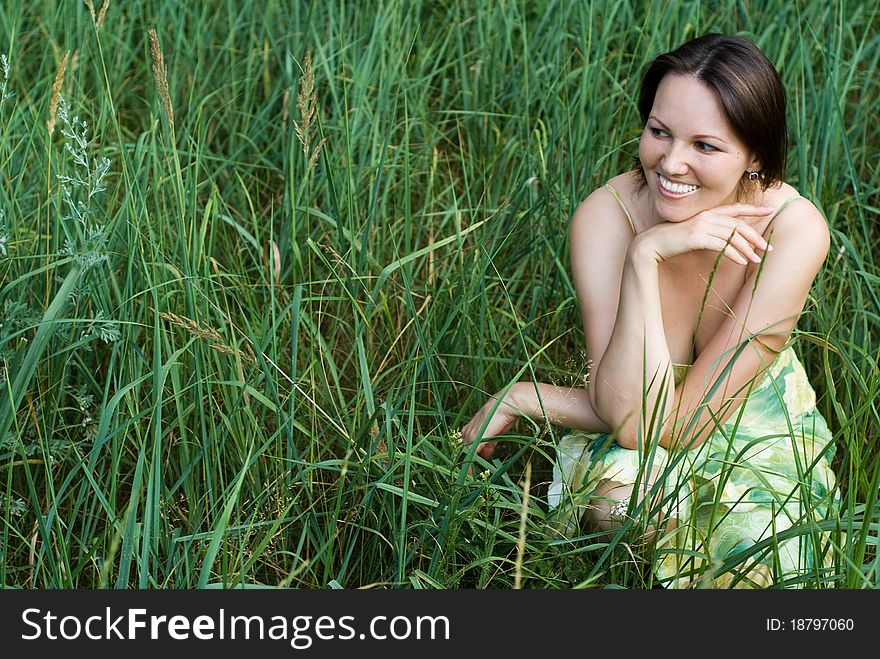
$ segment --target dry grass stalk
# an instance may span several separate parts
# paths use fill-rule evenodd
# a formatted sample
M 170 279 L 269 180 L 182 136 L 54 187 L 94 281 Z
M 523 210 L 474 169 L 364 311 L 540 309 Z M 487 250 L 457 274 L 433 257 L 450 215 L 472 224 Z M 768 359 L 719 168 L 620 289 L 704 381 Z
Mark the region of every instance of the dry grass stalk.
M 39 527 L 35 522 L 34 527 L 34 531 L 30 541 L 28 544 L 28 564 L 30 568 L 29 575 L 29 583 L 31 588 L 35 588 L 35 558 L 39 537 Z
M 172 125 L 174 124 L 173 108 L 171 102 L 167 79 L 167 71 L 155 28 L 148 31 L 150 41 L 152 60 L 152 69 L 157 92 L 163 107 L 165 113 Z
M 316 135 L 317 129 L 315 120 L 316 116 L 316 94 L 314 84 L 314 76 L 310 52 L 307 52 L 304 59 L 303 76 L 300 83 L 300 90 L 298 94 L 298 105 L 302 123 L 294 122 L 294 128 L 297 136 L 303 147 L 303 153 L 308 159 L 308 163 L 310 168 L 315 166 L 326 138 L 322 138 L 311 151 L 311 145 Z
M 96 16 L 94 5 L 92 0 L 84 0 L 85 5 L 88 7 L 90 14 L 97 31 L 102 27 L 105 19 L 107 10 L 111 0 L 104 0 L 104 1 L 100 10 Z
M 62 59 L 56 74 L 53 84 L 49 112 L 49 118 L 47 122 L 47 127 L 50 139 L 53 136 L 56 120 L 57 110 L 60 99 L 61 88 L 69 59 L 70 51 L 67 51 Z
M 186 330 L 191 334 L 201 339 L 211 341 L 222 342 L 222 336 L 213 328 L 200 326 L 197 321 L 168 312 L 160 312 L 160 317 Z
M 280 250 L 277 244 L 274 240 L 270 241 L 272 264 L 272 277 L 275 287 L 279 285 L 280 281 L 281 261 Z
M 520 513 L 520 522 L 518 538 L 516 546 L 517 552 L 515 562 L 515 578 L 514 589 L 520 589 L 522 582 L 522 565 L 525 551 L 526 533 L 526 527 L 529 509 L 529 503 L 531 480 L 531 461 L 526 464 L 523 487 L 523 495 Z
M 210 342 L 209 347 L 219 353 L 237 355 L 244 361 L 251 365 L 256 365 L 255 355 L 249 345 L 245 344 L 243 350 L 232 347 L 224 343 L 220 334 L 214 328 L 199 325 L 198 321 L 166 312 L 160 312 L 160 317 L 177 326 L 182 328 L 196 338 Z
M 104 23 L 108 7 L 109 8 L 110 0 L 104 0 L 100 11 L 97 18 L 96 26 L 96 30 L 100 30 Z

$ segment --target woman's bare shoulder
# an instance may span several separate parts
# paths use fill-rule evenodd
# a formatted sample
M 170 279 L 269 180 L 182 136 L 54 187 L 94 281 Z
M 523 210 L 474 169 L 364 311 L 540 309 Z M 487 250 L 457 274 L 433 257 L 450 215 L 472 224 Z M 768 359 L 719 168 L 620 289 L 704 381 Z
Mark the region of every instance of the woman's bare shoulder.
M 622 194 L 633 194 L 638 191 L 641 182 L 635 170 L 629 170 L 616 175 L 607 181 Z
M 829 247 L 830 239 L 830 232 L 825 218 L 813 202 L 800 194 L 793 186 L 783 183 L 780 187 L 764 197 L 766 205 L 782 209 L 772 218 L 764 235 L 772 235 L 771 242 L 776 246 L 806 259 L 811 254 L 817 262 L 823 260 Z
M 571 266 L 582 303 L 586 296 L 593 300 L 610 295 L 613 299 L 608 302 L 616 304 L 616 288 L 608 285 L 608 278 L 619 280 L 626 254 L 633 239 L 633 232 L 625 212 L 612 191 L 603 185 L 595 189 L 582 201 L 574 212 L 569 228 L 569 239 Z
M 634 191 L 633 182 L 633 177 L 627 172 L 611 178 L 604 184 L 594 189 L 579 205 L 574 214 L 572 224 L 572 230 L 589 230 L 594 228 L 601 231 L 605 234 L 619 237 L 632 238 L 632 232 L 625 208 L 631 208 L 631 198 Z
M 807 213 L 816 214 L 820 212 L 808 197 L 802 195 L 799 190 L 789 183 L 783 182 L 767 189 L 757 201 L 762 205 L 779 208 L 785 206 L 785 210 L 790 207 L 799 209 L 794 213 L 786 213 L 787 215 Z
M 773 218 L 775 225 L 780 226 L 798 223 L 802 225 L 815 226 L 815 230 L 819 230 L 823 227 L 827 229 L 827 224 L 823 216 L 817 207 L 809 198 L 805 197 L 793 186 L 787 183 L 782 183 L 779 187 L 768 189 L 764 194 L 762 204 L 781 209 Z
M 797 226 L 812 234 L 817 234 L 827 233 L 827 225 L 821 212 L 811 200 L 800 193 L 798 189 L 788 183 L 782 182 L 767 189 L 751 202 L 756 204 L 778 209 L 776 213 L 770 216 L 762 225 L 761 231 L 766 235 L 771 230 L 777 233 L 793 233 Z

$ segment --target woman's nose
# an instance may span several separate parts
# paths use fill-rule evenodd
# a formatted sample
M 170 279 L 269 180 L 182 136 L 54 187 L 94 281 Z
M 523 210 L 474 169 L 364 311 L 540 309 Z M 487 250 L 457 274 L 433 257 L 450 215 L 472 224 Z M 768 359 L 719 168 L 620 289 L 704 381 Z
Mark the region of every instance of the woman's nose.
M 685 146 L 675 141 L 669 147 L 669 149 L 664 158 L 664 169 L 670 174 L 684 175 L 688 172 L 689 167 L 686 155 Z

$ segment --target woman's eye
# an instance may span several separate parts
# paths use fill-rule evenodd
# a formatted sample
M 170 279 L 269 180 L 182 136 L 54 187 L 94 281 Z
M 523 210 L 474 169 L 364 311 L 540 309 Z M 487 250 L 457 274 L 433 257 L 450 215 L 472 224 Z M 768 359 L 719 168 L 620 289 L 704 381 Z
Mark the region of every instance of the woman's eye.
M 657 128 L 653 127 L 649 127 L 649 130 L 654 137 L 664 137 L 668 135 L 664 130 Z
M 717 150 L 715 147 L 704 142 L 697 142 L 696 145 L 697 149 L 704 152 L 709 152 Z

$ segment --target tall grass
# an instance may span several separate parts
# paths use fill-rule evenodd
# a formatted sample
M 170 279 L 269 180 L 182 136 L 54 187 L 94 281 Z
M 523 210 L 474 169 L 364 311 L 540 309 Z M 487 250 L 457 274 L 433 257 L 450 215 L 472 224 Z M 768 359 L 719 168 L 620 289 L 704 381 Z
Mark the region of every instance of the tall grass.
M 546 492 L 557 429 L 523 421 L 491 464 L 456 443 L 454 432 L 491 393 L 518 379 L 582 384 L 587 356 L 567 255 L 567 223 L 575 206 L 594 186 L 629 166 L 640 133 L 634 96 L 642 63 L 702 31 L 746 32 L 777 62 L 789 94 L 792 140 L 789 179 L 826 214 L 834 244 L 800 323 L 800 351 L 834 435 L 843 502 L 835 573 L 808 581 L 807 586 L 877 586 L 880 277 L 878 266 L 878 20 L 873 3 L 741 2 L 294 2 L 111 3 L 105 14 L 82 3 L 45 1 L 0 8 L 0 48 L 9 62 L 0 114 L 0 376 L 0 585 L 35 587 L 339 586 L 552 588 L 651 585 L 646 560 L 624 538 L 562 540 L 547 522 Z M 58 90 L 88 127 L 86 170 L 66 148 L 73 138 L 47 130 L 54 82 L 65 53 L 70 53 Z M 111 162 L 101 192 L 88 198 L 91 225 L 71 219 L 62 178 L 83 171 L 87 185 L 105 156 Z

